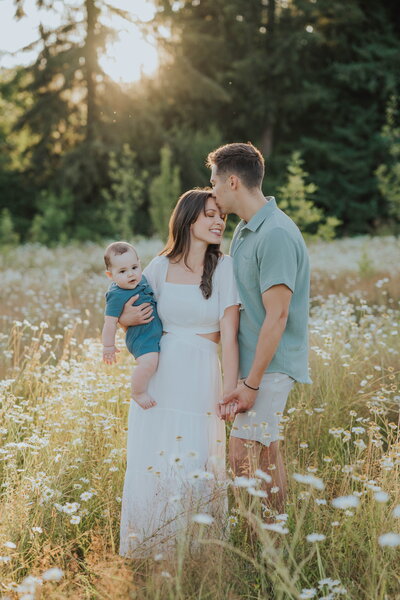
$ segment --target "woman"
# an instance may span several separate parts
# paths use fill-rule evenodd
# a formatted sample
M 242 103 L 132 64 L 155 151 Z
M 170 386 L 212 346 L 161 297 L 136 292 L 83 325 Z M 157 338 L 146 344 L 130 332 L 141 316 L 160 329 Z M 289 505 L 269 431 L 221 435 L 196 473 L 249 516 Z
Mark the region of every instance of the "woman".
M 127 465 L 122 504 L 120 554 L 127 556 L 146 556 L 168 540 L 172 540 L 194 512 L 201 511 L 216 515 L 225 505 L 225 425 L 218 417 L 218 405 L 223 393 L 229 393 L 236 387 L 238 374 L 238 351 L 237 338 L 239 301 L 230 257 L 222 254 L 219 248 L 225 226 L 225 216 L 221 214 L 210 192 L 203 190 L 191 190 L 181 196 L 171 217 L 168 243 L 161 253 L 143 271 L 155 293 L 164 333 L 161 342 L 159 366 L 149 385 L 149 393 L 158 404 L 146 411 L 132 402 L 129 416 Z M 223 388 L 217 351 L 219 340 L 222 346 Z

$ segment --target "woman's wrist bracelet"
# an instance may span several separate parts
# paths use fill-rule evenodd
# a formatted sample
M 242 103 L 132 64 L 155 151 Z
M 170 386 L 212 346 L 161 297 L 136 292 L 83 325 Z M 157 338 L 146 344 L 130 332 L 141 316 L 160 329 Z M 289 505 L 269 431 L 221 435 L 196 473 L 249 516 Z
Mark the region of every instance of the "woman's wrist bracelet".
M 248 388 L 254 391 L 257 391 L 261 388 L 257 387 L 253 387 L 247 384 L 245 379 L 244 381 L 243 379 L 243 384 Z

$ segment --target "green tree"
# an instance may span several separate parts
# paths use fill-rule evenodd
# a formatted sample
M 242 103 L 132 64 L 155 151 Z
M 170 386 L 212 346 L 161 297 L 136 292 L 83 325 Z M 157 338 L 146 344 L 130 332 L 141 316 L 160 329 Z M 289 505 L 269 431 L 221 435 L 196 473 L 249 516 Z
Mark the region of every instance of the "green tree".
M 172 166 L 172 152 L 168 146 L 164 146 L 161 150 L 160 157 L 160 174 L 154 178 L 150 186 L 150 213 L 154 229 L 157 234 L 162 240 L 166 239 L 168 232 L 168 225 L 171 213 L 177 201 L 181 191 L 179 170 L 178 166 Z
M 19 235 L 15 231 L 13 222 L 12 217 L 10 211 L 5 207 L 0 214 L 0 246 L 13 246 L 19 243 Z
M 303 168 L 304 161 L 301 157 L 300 152 L 294 152 L 288 165 L 287 170 L 287 180 L 284 186 L 280 187 L 278 191 L 279 207 L 289 215 L 297 225 L 305 237 L 329 240 L 335 238 L 335 229 L 341 223 L 338 219 L 332 216 L 325 218 L 322 210 L 314 205 L 313 199 L 318 187 L 313 183 L 306 183 L 306 179 L 309 175 Z
M 124 144 L 120 155 L 119 156 L 114 152 L 110 153 L 109 168 L 109 175 L 111 182 L 110 187 L 103 190 L 102 195 L 105 201 L 104 208 L 104 213 L 109 229 L 109 236 L 117 236 L 121 239 L 131 239 L 134 230 L 138 228 L 135 222 L 140 208 L 143 203 L 144 192 L 146 183 L 147 175 L 145 171 L 139 172 L 136 161 L 136 155 L 131 149 L 128 144 Z
M 120 90 L 101 69 L 98 58 L 115 34 L 102 20 L 112 13 L 128 19 L 130 14 L 117 8 L 104 0 L 82 0 L 78 2 L 55 3 L 36 0 L 38 9 L 52 11 L 57 25 L 50 29 L 40 25 L 39 40 L 31 47 L 37 47 L 38 54 L 34 64 L 26 69 L 26 77 L 20 88 L 32 96 L 32 104 L 18 120 L 17 128 L 30 130 L 33 141 L 28 149 L 33 187 L 40 189 L 52 189 L 59 193 L 64 189 L 69 189 L 74 197 L 73 218 L 86 221 L 88 230 L 96 227 L 97 219 L 92 217 L 97 211 L 100 191 L 107 183 L 107 165 L 110 148 L 120 142 L 114 134 L 114 113 L 119 104 Z M 17 7 L 17 18 L 23 18 L 25 0 L 14 0 Z
M 74 198 L 69 190 L 62 190 L 60 193 L 50 190 L 41 192 L 37 203 L 38 207 L 38 211 L 33 220 L 29 235 L 31 241 L 47 245 L 54 245 L 58 243 L 66 243 L 70 239 L 73 228 L 73 224 L 72 220 L 73 214 L 73 206 Z
M 398 227 L 400 220 L 400 136 L 399 113 L 397 103 L 397 98 L 393 96 L 390 101 L 387 110 L 387 119 L 382 131 L 382 136 L 387 146 L 388 152 L 388 160 L 386 164 L 382 164 L 377 168 L 376 173 L 379 189 L 389 208 L 389 213 Z

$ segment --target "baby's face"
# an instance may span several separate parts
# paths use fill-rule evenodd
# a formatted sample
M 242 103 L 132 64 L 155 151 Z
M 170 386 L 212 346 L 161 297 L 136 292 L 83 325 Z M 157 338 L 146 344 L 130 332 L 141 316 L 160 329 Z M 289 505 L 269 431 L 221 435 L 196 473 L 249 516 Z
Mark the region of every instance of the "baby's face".
M 142 276 L 142 271 L 139 259 L 134 251 L 130 250 L 123 254 L 117 255 L 113 255 L 111 259 L 111 271 L 107 271 L 108 276 L 122 289 L 133 289 L 140 283 Z

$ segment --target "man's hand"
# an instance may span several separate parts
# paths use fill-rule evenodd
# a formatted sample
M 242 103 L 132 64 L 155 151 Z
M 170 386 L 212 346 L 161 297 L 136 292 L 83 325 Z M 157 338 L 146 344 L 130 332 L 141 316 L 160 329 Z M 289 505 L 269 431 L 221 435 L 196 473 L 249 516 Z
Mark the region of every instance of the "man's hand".
M 115 346 L 103 346 L 103 362 L 110 365 L 117 362 L 116 359 L 116 353 L 120 352 L 120 350 Z
M 126 328 L 130 326 L 135 326 L 149 323 L 155 318 L 152 316 L 153 310 L 152 306 L 148 303 L 144 303 L 138 306 L 133 306 L 133 303 L 138 299 L 139 295 L 136 295 L 132 297 L 125 303 L 124 308 L 119 318 L 119 322 L 122 327 Z
M 230 417 L 238 413 L 246 412 L 252 408 L 255 402 L 257 394 L 257 391 L 248 389 L 241 381 L 236 388 L 229 394 L 225 395 L 223 399 L 219 404 L 219 414 L 223 420 L 228 420 L 227 415 Z

